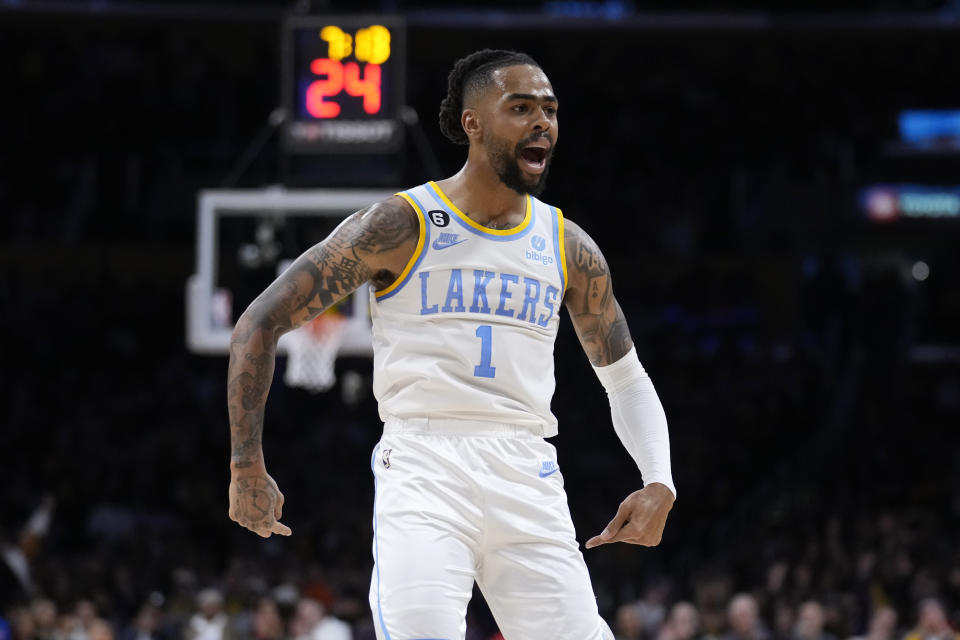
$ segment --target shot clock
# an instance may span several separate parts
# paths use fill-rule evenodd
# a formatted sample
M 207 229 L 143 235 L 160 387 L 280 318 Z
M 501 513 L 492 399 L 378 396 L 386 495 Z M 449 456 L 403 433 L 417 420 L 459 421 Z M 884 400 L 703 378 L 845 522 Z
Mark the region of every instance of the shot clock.
M 403 140 L 403 124 L 400 117 L 404 92 L 404 25 L 400 19 L 381 16 L 290 17 L 285 24 L 283 102 L 288 115 L 283 138 L 288 151 L 302 153 L 374 153 L 394 151 Z

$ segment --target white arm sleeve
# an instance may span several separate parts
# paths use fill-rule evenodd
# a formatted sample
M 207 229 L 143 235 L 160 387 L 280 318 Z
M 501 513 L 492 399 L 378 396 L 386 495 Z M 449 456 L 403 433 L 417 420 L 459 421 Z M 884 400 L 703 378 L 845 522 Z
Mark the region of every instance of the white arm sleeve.
M 640 363 L 634 347 L 617 362 L 601 367 L 594 367 L 594 371 L 606 390 L 610 404 L 614 428 L 622 443 L 638 466 L 645 485 L 658 481 L 667 486 L 676 498 L 676 489 L 672 479 L 669 438 L 666 416 L 651 379 Z

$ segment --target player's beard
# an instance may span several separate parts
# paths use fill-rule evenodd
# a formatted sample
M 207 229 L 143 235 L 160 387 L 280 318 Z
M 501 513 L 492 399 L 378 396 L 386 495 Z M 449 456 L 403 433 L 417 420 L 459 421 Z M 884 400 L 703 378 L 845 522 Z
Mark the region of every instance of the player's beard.
M 545 190 L 547 177 L 552 157 L 553 146 L 551 137 L 540 134 L 535 134 L 524 139 L 511 148 L 508 140 L 490 135 L 484 142 L 489 162 L 504 185 L 521 195 L 530 194 L 537 197 Z M 544 160 L 544 171 L 538 175 L 530 177 L 526 176 L 519 166 L 520 154 L 523 148 L 539 137 L 547 137 L 551 142 L 551 147 Z

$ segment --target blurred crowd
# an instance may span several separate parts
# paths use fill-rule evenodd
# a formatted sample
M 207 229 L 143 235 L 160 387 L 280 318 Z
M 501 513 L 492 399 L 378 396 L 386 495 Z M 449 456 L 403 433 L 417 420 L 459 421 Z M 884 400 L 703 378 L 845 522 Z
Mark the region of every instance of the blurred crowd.
M 176 606 L 166 607 L 162 596 L 157 592 L 138 610 L 133 618 L 124 624 L 114 625 L 99 615 L 94 602 L 81 599 L 66 611 L 60 612 L 54 601 L 38 597 L 23 607 L 14 608 L 8 613 L 10 621 L 4 622 L 7 635 L 3 638 L 57 640 L 231 640 L 251 639 L 274 640 L 350 640 L 354 635 L 350 625 L 329 614 L 322 603 L 306 596 L 288 604 L 283 598 L 283 589 L 276 590 L 277 596 L 263 596 L 247 607 L 231 601 L 229 609 L 222 593 L 215 588 L 206 588 L 197 593 L 192 606 L 179 611 Z
M 666 571 L 640 568 L 641 575 L 626 575 L 623 571 L 649 551 L 623 545 L 587 555 L 601 609 L 619 640 L 960 640 L 960 554 L 955 545 L 957 525 L 937 522 L 923 509 L 913 509 L 835 516 L 805 536 L 782 532 L 770 548 L 754 548 L 750 560 L 702 559 L 691 573 L 668 569 L 675 558 L 665 557 Z M 284 541 L 270 540 L 228 557 L 225 571 L 204 561 L 203 541 L 194 544 L 148 529 L 101 547 L 97 552 L 50 554 L 43 538 L 56 529 L 53 501 L 48 498 L 37 508 L 16 537 L 7 536 L 0 565 L 0 640 L 373 640 L 375 636 L 367 596 L 371 566 L 370 558 L 345 565 L 300 557 L 282 547 Z M 477 591 L 468 613 L 468 640 L 499 640 L 496 624 Z M 142 545 L 151 549 L 149 557 L 134 558 Z M 369 537 L 355 542 L 367 547 Z
M 156 590 L 125 620 L 106 603 L 84 598 L 60 604 L 41 595 L 6 608 L 0 618 L 0 639 L 12 640 L 375 640 L 370 614 L 338 600 L 331 584 L 316 580 L 272 586 L 222 581 L 219 586 L 163 594 Z M 716 576 L 693 583 L 691 600 L 673 599 L 667 578 L 658 579 L 639 600 L 618 605 L 610 622 L 618 640 L 959 640 L 960 636 L 945 600 L 930 595 L 901 608 L 877 588 L 870 609 L 860 612 L 851 604 L 855 594 L 839 594 L 837 599 L 811 597 L 797 601 L 784 596 L 782 581 L 791 572 L 786 564 L 771 566 L 767 584 L 727 596 L 730 576 Z M 477 617 L 474 604 L 468 627 L 467 640 L 503 640 L 494 625 Z M 346 621 L 334 615 L 338 605 L 346 614 Z M 958 584 L 954 584 L 952 603 L 957 603 Z M 954 569 L 952 579 L 956 582 L 960 569 Z

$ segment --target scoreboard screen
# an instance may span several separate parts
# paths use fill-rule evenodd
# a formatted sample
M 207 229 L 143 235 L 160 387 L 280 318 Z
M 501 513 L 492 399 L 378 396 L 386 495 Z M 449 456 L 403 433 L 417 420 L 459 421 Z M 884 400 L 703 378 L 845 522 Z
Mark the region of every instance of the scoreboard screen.
M 403 123 L 400 116 L 403 105 L 405 68 L 404 25 L 400 19 L 381 16 L 331 17 L 291 17 L 285 24 L 283 102 L 289 116 L 284 129 L 284 143 L 288 151 L 304 153 L 344 152 L 367 153 L 389 152 L 399 147 L 403 138 Z

